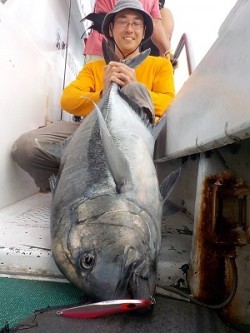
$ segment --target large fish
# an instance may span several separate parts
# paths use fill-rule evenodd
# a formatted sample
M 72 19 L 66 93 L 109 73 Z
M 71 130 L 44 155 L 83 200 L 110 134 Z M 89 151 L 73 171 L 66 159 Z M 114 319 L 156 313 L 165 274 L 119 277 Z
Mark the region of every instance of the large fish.
M 84 120 L 71 138 L 60 146 L 51 148 L 39 142 L 48 151 L 54 151 L 54 155 L 58 155 L 63 151 L 58 177 L 52 177 L 51 185 L 53 194 L 51 214 L 51 229 L 52 251 L 55 262 L 66 278 L 83 290 L 85 294 L 93 298 L 101 300 L 128 298 L 146 299 L 153 295 L 155 290 L 157 271 L 157 260 L 161 244 L 161 226 L 163 199 L 159 189 L 158 179 L 153 161 L 153 155 L 155 139 L 160 129 L 149 124 L 144 114 L 140 113 L 137 106 L 128 99 L 120 90 L 117 84 L 113 83 L 99 104 Z M 164 183 L 162 190 L 165 196 L 173 187 L 179 174 L 172 174 Z M 147 52 L 128 62 L 131 67 L 135 67 L 147 56 Z

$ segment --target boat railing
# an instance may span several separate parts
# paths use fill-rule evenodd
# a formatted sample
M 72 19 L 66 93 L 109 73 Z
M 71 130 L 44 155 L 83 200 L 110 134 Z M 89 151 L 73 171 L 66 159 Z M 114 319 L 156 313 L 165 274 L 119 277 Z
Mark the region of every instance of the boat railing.
M 195 64 L 193 54 L 191 50 L 191 45 L 187 34 L 185 33 L 183 33 L 175 50 L 173 57 L 173 61 L 179 62 L 178 61 L 178 59 L 184 47 L 185 47 L 187 64 L 189 76 L 192 73 L 195 67 Z

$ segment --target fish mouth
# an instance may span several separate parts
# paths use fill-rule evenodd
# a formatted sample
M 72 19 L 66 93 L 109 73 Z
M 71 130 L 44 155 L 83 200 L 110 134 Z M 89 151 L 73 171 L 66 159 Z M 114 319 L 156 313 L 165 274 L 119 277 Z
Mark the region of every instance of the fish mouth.
M 124 259 L 123 271 L 121 280 L 118 283 L 115 292 L 114 299 L 150 299 L 154 296 L 156 281 L 156 264 L 150 260 L 149 254 L 142 256 L 135 248 L 129 247 L 126 252 Z

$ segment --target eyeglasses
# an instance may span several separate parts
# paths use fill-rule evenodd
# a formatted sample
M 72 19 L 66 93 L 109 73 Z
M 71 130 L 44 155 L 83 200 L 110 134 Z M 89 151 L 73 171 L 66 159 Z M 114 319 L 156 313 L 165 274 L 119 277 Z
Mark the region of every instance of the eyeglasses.
M 124 29 L 131 25 L 134 30 L 139 30 L 143 29 L 144 25 L 142 21 L 139 21 L 129 22 L 126 20 L 118 20 L 120 19 L 117 20 L 113 23 L 119 27 L 119 28 Z

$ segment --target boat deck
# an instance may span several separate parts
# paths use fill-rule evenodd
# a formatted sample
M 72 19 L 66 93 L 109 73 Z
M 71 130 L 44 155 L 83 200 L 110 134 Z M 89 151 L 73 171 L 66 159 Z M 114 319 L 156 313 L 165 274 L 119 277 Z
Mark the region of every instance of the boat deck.
M 1 231 L 0 256 L 0 275 L 9 275 L 15 277 L 20 277 L 38 279 L 57 279 L 62 277 L 53 260 L 51 255 L 50 242 L 49 219 L 50 210 L 51 194 L 41 194 L 39 193 L 0 210 L 0 227 Z
M 143 332 L 148 329 L 159 332 L 219 332 L 236 333 L 237 331 L 222 322 L 214 311 L 176 299 L 162 298 L 157 292 L 155 310 L 146 316 L 127 315 L 99 318 L 94 321 L 82 320 L 69 320 L 56 315 L 59 306 L 66 305 L 70 296 L 70 302 L 78 298 L 77 291 L 70 289 L 70 284 L 63 284 L 61 290 L 55 282 L 53 286 L 33 285 L 37 281 L 30 281 L 26 289 L 16 278 L 67 282 L 57 268 L 53 260 L 50 248 L 50 227 L 49 222 L 51 198 L 51 194 L 43 194 L 39 193 L 10 206 L 0 210 L 0 228 L 1 232 L 0 251 L 0 273 L 2 285 L 8 284 L 10 287 L 2 316 L 0 328 L 7 321 L 11 326 L 21 323 L 21 328 L 28 327 L 30 332 L 82 332 L 82 327 L 87 332 L 99 332 L 101 326 L 103 332 L 117 331 L 124 332 Z M 159 273 L 158 286 L 162 287 L 178 283 L 184 276 L 180 267 L 189 261 L 191 246 L 193 221 L 182 212 L 178 212 L 162 221 L 162 248 L 159 260 Z M 27 293 L 27 288 L 33 295 L 31 304 L 24 303 Z M 50 306 L 46 309 L 31 314 L 42 303 Z M 13 291 L 16 295 L 13 303 Z M 22 322 L 26 315 L 30 316 Z M 12 279 L 6 279 L 2 277 L 9 277 Z M 55 309 L 50 307 L 56 305 Z M 21 305 L 23 312 L 19 309 Z

